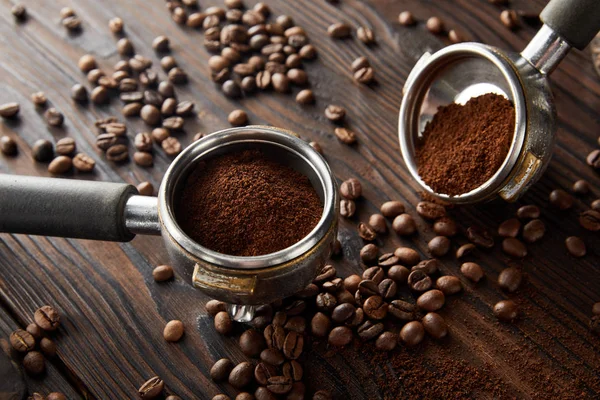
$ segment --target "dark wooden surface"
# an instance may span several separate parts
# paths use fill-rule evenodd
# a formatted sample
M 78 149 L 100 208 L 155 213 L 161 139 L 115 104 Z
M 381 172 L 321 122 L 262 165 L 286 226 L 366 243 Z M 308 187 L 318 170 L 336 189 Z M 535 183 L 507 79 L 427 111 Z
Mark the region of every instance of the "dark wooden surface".
M 318 102 L 309 108 L 297 105 L 291 96 L 264 94 L 237 102 L 226 99 L 210 82 L 201 33 L 180 28 L 171 21 L 162 0 L 100 1 L 24 1 L 31 16 L 26 23 L 16 25 L 9 10 L 14 2 L 1 0 L 0 5 L 0 103 L 18 101 L 21 105 L 21 119 L 0 124 L 0 131 L 17 139 L 21 154 L 15 158 L 0 157 L 0 172 L 47 176 L 46 167 L 31 161 L 30 147 L 37 138 L 74 137 L 80 149 L 93 156 L 98 164 L 94 176 L 73 176 L 79 178 L 134 183 L 150 179 L 157 187 L 170 159 L 158 151 L 153 169 L 142 169 L 131 164 L 116 166 L 106 162 L 94 146 L 96 117 L 120 114 L 118 100 L 106 107 L 75 106 L 69 97 L 69 87 L 86 79 L 75 65 L 81 54 L 93 53 L 106 71 L 119 59 L 107 22 L 113 15 L 122 17 L 137 51 L 158 61 L 149 44 L 156 35 L 165 34 L 171 38 L 174 56 L 189 74 L 192 82 L 179 91 L 181 98 L 195 101 L 200 114 L 180 139 L 187 145 L 196 131 L 209 132 L 227 127 L 227 112 L 241 106 L 249 112 L 251 123 L 264 123 L 289 128 L 323 146 L 326 157 L 338 178 L 359 177 L 363 183 L 365 195 L 357 219 L 342 222 L 340 237 L 344 246 L 344 259 L 336 263 L 343 275 L 359 271 L 358 252 L 362 244 L 354 229 L 356 222 L 367 218 L 385 199 L 405 200 L 411 214 L 419 197 L 400 158 L 397 142 L 397 113 L 406 76 L 422 52 L 448 44 L 426 32 L 422 24 L 414 28 L 403 28 L 395 21 L 400 10 L 412 10 L 420 21 L 433 14 L 442 17 L 449 28 L 458 27 L 468 38 L 515 51 L 521 50 L 535 32 L 528 26 L 511 33 L 498 20 L 499 9 L 484 0 L 427 1 L 343 0 L 336 6 L 324 1 L 267 1 L 275 14 L 290 14 L 307 32 L 319 51 L 318 61 L 306 65 Z M 585 156 L 595 147 L 600 128 L 600 80 L 594 72 L 588 53 L 572 52 L 552 76 L 560 124 L 557 145 L 549 171 L 520 204 L 539 204 L 549 231 L 541 243 L 529 247 L 530 255 L 521 262 L 510 261 L 499 249 L 475 257 L 485 267 L 487 280 L 476 286 L 466 283 L 465 294 L 451 300 L 442 312 L 451 326 L 450 345 L 428 342 L 412 353 L 411 363 L 420 363 L 431 373 L 437 354 L 443 353 L 476 369 L 481 367 L 505 389 L 507 398 L 600 398 L 600 344 L 587 328 L 593 302 L 600 301 L 600 241 L 597 234 L 582 231 L 575 217 L 600 195 L 600 177 L 585 164 Z M 72 397 L 112 399 L 133 398 L 139 385 L 151 376 L 161 375 L 171 391 L 185 398 L 208 399 L 222 390 L 234 395 L 230 387 L 215 385 L 207 375 L 211 363 L 225 355 L 243 361 L 234 337 L 220 337 L 202 308 L 207 298 L 180 279 L 160 286 L 151 280 L 152 267 L 168 260 L 160 239 L 142 236 L 126 244 L 2 234 L 0 238 L 0 333 L 5 338 L 14 327 L 29 324 L 34 309 L 47 303 L 58 307 L 64 319 L 57 336 L 58 355 L 44 380 L 27 379 L 31 390 L 60 390 Z M 386 363 L 375 367 L 351 350 L 331 355 L 322 349 L 309 354 L 309 388 L 327 387 L 339 398 L 405 398 L 404 390 L 392 393 L 374 377 L 394 368 Z M 524 287 L 513 297 L 522 305 L 523 317 L 513 325 L 498 325 L 490 307 L 505 296 L 494 283 L 498 273 L 508 265 L 522 265 L 527 277 Z M 476 221 L 492 228 L 515 212 L 516 206 L 495 203 L 452 211 L 465 227 Z M 341 20 L 374 27 L 379 45 L 369 48 L 355 40 L 333 41 L 324 34 L 329 23 Z M 352 148 L 339 144 L 321 111 L 331 102 L 348 108 L 348 123 L 359 135 L 359 145 Z M 547 203 L 548 192 L 557 187 L 568 188 L 579 177 L 591 182 L 594 194 L 577 199 L 574 209 L 557 213 Z M 45 91 L 51 104 L 66 114 L 65 128 L 49 130 L 28 97 L 37 90 Z M 361 88 L 352 82 L 348 65 L 359 55 L 367 55 L 376 69 L 378 85 Z M 83 19 L 83 32 L 70 36 L 60 24 L 59 9 L 70 4 Z M 162 339 L 162 328 L 169 319 L 181 319 L 188 328 L 182 342 L 170 345 Z M 588 257 L 576 260 L 567 254 L 562 241 L 569 235 L 582 235 L 588 246 Z M 426 242 L 433 234 L 425 228 L 419 236 L 407 241 L 391 235 L 384 248 L 411 245 L 426 255 Z M 544 0 L 514 1 L 514 7 L 539 12 Z M 459 263 L 450 257 L 444 261 L 444 273 L 458 275 Z M 130 134 L 146 129 L 140 121 L 128 121 Z M 475 392 L 471 397 L 493 397 L 489 392 Z M 220 2 L 203 0 L 204 7 Z

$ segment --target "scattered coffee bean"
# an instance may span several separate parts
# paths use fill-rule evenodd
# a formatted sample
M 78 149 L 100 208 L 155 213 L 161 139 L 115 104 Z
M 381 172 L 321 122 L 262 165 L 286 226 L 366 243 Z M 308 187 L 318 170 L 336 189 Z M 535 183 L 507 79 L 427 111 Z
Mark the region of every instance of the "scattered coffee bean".
M 537 219 L 533 219 L 524 226 L 522 235 L 524 240 L 528 243 L 533 243 L 539 241 L 544 235 L 546 230 L 545 225 L 541 220 Z
M 152 45 L 153 48 L 156 52 L 161 53 L 168 52 L 170 49 L 170 42 L 168 37 L 162 35 L 157 37 L 153 40 Z
M 394 218 L 399 215 L 405 212 L 405 207 L 403 203 L 399 201 L 388 201 L 384 203 L 380 208 L 381 214 L 385 217 L 390 218 Z
M 505 253 L 513 257 L 518 258 L 524 258 L 527 254 L 527 249 L 525 245 L 519 240 L 515 238 L 505 238 L 502 243 L 502 248 Z
M 213 396 L 211 400 L 230 400 L 232 399 L 228 396 L 224 394 L 218 394 L 214 396 Z
M 440 309 L 444 305 L 445 301 L 445 297 L 442 291 L 436 289 L 432 289 L 427 291 L 418 297 L 417 302 L 417 306 L 422 309 L 428 311 L 435 311 Z
M 521 219 L 536 219 L 540 217 L 540 208 L 534 205 L 526 205 L 521 207 L 517 210 L 517 217 Z
M 518 16 L 515 10 L 503 10 L 500 15 L 500 20 L 504 26 L 508 28 L 508 29 L 512 29 L 516 28 L 519 24 Z
M 447 335 L 448 331 L 448 327 L 446 323 L 443 318 L 438 314 L 434 312 L 429 312 L 424 316 L 422 320 L 422 324 L 425 330 L 429 335 L 435 339 L 441 339 Z
M 326 107 L 325 112 L 325 117 L 329 120 L 333 122 L 341 122 L 344 118 L 346 114 L 346 112 L 344 108 L 340 106 L 331 104 Z
M 600 199 L 595 199 L 591 204 L 591 208 L 596 211 L 600 211 Z
M 595 232 L 600 230 L 600 211 L 592 210 L 587 210 L 580 214 L 579 218 L 579 222 L 582 227 L 587 230 Z
M 424 201 L 422 201 L 417 204 L 416 210 L 419 215 L 425 219 L 434 220 L 441 218 L 446 216 L 446 211 L 444 206 L 435 203 Z
M 337 272 L 334 266 L 329 264 L 326 264 L 319 272 L 315 279 L 314 280 L 315 283 L 319 284 L 334 278 L 335 277 Z
M 584 195 L 589 193 L 591 188 L 589 182 L 588 182 L 584 180 L 578 180 L 573 184 L 572 189 L 574 193 L 580 195 Z
M 402 327 L 399 335 L 401 340 L 408 346 L 415 346 L 419 344 L 424 338 L 425 330 L 422 323 L 418 321 L 411 321 Z
M 39 375 L 45 371 L 45 361 L 44 357 L 41 352 L 35 351 L 29 351 L 23 359 L 23 366 L 26 372 L 30 375 Z
M 472 226 L 467 229 L 467 237 L 469 241 L 476 245 L 476 246 L 489 249 L 493 248 L 494 244 L 494 240 L 490 232 L 485 229 L 478 226 Z
M 38 139 L 32 147 L 32 155 L 35 160 L 39 162 L 49 162 L 54 156 L 54 151 L 52 143 L 47 140 L 43 139 Z
M 387 226 L 384 215 L 378 214 L 372 214 L 369 219 L 369 224 L 375 231 L 376 232 L 380 234 L 386 234 L 388 229 L 387 230 Z
M 178 320 L 172 320 L 167 323 L 164 329 L 163 334 L 164 339 L 169 342 L 176 342 L 180 340 L 183 335 L 185 330 L 182 322 Z
M 283 372 L 283 375 L 291 379 L 296 382 L 302 380 L 303 373 L 303 369 L 300 363 L 299 364 L 296 360 L 292 360 L 284 363 L 282 368 Z
M 423 272 L 428 275 L 432 275 L 436 273 L 438 270 L 441 264 L 437 259 L 429 259 L 421 261 L 418 264 L 413 267 L 411 271 L 415 271 L 419 270 Z
M 340 215 L 345 218 L 350 218 L 355 214 L 356 210 L 356 206 L 354 201 L 345 199 L 340 200 Z
M 592 314 L 596 315 L 600 315 L 600 302 L 595 302 L 592 308 Z
M 518 309 L 517 304 L 510 300 L 504 300 L 499 302 L 494 306 L 493 310 L 494 314 L 499 320 L 506 321 L 511 321 L 517 318 L 518 313 Z
M 387 314 L 388 310 L 388 305 L 381 296 L 377 295 L 375 296 L 371 296 L 367 298 L 363 305 L 363 310 L 366 316 L 372 319 L 376 320 L 380 320 L 385 318 Z
M 586 245 L 580 237 L 572 236 L 565 239 L 565 244 L 568 251 L 571 256 L 579 258 L 586 255 Z
M 88 94 L 87 90 L 83 85 L 79 84 L 75 84 L 71 89 L 71 98 L 75 101 L 80 103 L 84 103 L 87 102 L 88 98 Z
M 456 257 L 457 259 L 461 259 L 475 250 L 475 245 L 471 243 L 467 243 L 459 247 L 456 252 Z
M 462 290 L 462 286 L 461 282 L 458 278 L 454 276 L 447 275 L 439 277 L 436 282 L 436 287 L 445 295 L 450 295 L 458 293 Z
M 183 84 L 187 82 L 188 81 L 188 77 L 186 72 L 182 69 L 178 67 L 177 67 L 170 69 L 168 73 L 168 77 L 169 81 L 175 84 Z
M 231 372 L 234 367 L 234 365 L 232 361 L 226 358 L 222 358 L 214 363 L 210 370 L 210 375 L 213 380 L 217 382 L 223 381 L 228 378 Z
M 352 62 L 351 67 L 351 71 L 354 73 L 362 69 L 370 67 L 371 65 L 367 57 L 363 56 L 357 58 Z
M 436 220 L 433 226 L 434 232 L 438 235 L 447 237 L 451 237 L 455 236 L 458 232 L 458 228 L 455 221 L 448 217 L 443 217 Z
M 397 234 L 401 236 L 409 236 L 413 234 L 417 231 L 417 227 L 415 222 L 413 218 L 410 214 L 405 213 L 399 215 L 393 220 L 392 227 Z
M 362 42 L 365 44 L 370 45 L 376 42 L 375 37 L 374 31 L 371 28 L 367 27 L 362 27 L 362 26 L 357 29 L 357 38 Z
M 161 146 L 162 148 L 168 156 L 174 156 L 180 153 L 182 149 L 182 148 L 181 144 L 177 138 L 173 137 L 167 137 L 161 142 Z
M 153 271 L 152 276 L 153 274 L 153 279 L 157 282 L 163 282 L 172 279 L 174 275 L 174 272 L 172 267 L 168 265 L 161 265 L 156 267 Z M 220 311 L 224 311 L 224 309 Z
M 454 44 L 464 42 L 465 40 L 463 36 L 459 31 L 455 29 L 451 29 L 448 33 L 448 38 L 450 41 L 450 42 Z
M 149 182 L 145 181 L 146 182 L 142 182 L 136 186 L 137 189 L 139 194 L 145 196 L 150 196 L 154 193 L 154 189 L 153 185 Z
M 449 239 L 444 236 L 436 236 L 428 242 L 428 248 L 431 254 L 436 257 L 441 257 L 448 253 L 451 244 Z
M 92 90 L 91 95 L 91 99 L 94 104 L 104 104 L 108 103 L 109 99 L 109 93 L 107 89 L 105 87 L 101 86 L 97 86 Z
M 95 58 L 91 55 L 88 54 L 81 56 L 78 62 L 78 66 L 81 71 L 85 73 L 87 73 L 93 69 L 97 69 L 97 64 Z
M 47 123 L 51 126 L 58 127 L 62 126 L 64 121 L 64 117 L 63 114 L 56 109 L 54 108 L 49 108 L 44 114 L 44 119 L 45 117 Z
M 369 225 L 362 222 L 358 224 L 358 232 L 360 237 L 364 240 L 368 241 L 372 241 L 376 239 L 377 235 L 377 234 L 373 228 Z
M 47 103 L 47 98 L 44 92 L 40 91 L 36 92 L 31 95 L 31 99 L 35 106 L 40 107 L 44 107 Z
M 439 17 L 434 17 L 429 18 L 426 23 L 426 27 L 431 33 L 436 34 L 440 34 L 442 33 L 444 29 L 444 25 L 442 21 Z
M 397 290 L 397 285 L 396 283 L 393 279 L 387 278 L 381 281 L 378 286 L 379 288 L 380 295 L 386 300 L 388 300 L 392 299 L 396 296 Z
M 17 154 L 18 152 L 17 144 L 16 143 L 11 137 L 7 136 L 0 136 L 0 152 L 5 155 L 9 156 L 13 156 Z
M 377 349 L 385 351 L 391 351 L 396 347 L 397 343 L 397 336 L 393 333 L 388 331 L 382 333 L 377 339 L 375 345 Z
M 254 357 L 258 356 L 265 347 L 265 342 L 264 337 L 260 333 L 255 330 L 246 330 L 240 337 L 239 342 L 239 346 L 243 353 L 249 357 Z
M 106 157 L 109 161 L 116 162 L 123 162 L 127 160 L 129 156 L 128 150 L 126 145 L 122 144 L 116 144 L 107 149 L 106 153 Z
M 399 247 L 394 251 L 394 255 L 398 258 L 399 262 L 404 265 L 411 266 L 416 265 L 420 260 L 420 256 L 418 252 L 413 249 L 406 247 Z
M 360 250 L 360 257 L 363 262 L 368 264 L 376 260 L 377 258 L 379 249 L 378 248 L 375 244 L 370 243 L 366 245 Z M 351 291 L 353 290 L 347 289 Z
M 25 353 L 30 351 L 34 349 L 35 345 L 35 339 L 32 334 L 22 329 L 18 329 L 11 333 L 9 339 L 12 346 L 16 351 Z
M 410 287 L 413 291 L 422 292 L 426 291 L 430 289 L 432 285 L 432 281 L 430 277 L 424 272 L 420 270 L 415 270 L 410 273 L 407 281 Z
M 600 150 L 596 149 L 589 153 L 590 154 L 586 157 L 586 161 L 588 165 L 596 169 L 600 169 Z
M 296 97 L 296 102 L 303 105 L 315 103 L 315 98 L 312 90 L 308 89 L 304 89 L 299 92 L 298 93 Z
M 561 189 L 556 189 L 551 192 L 549 196 L 549 200 L 551 204 L 560 210 L 566 210 L 572 207 L 574 201 L 572 196 L 565 191 Z
M 241 110 L 238 109 L 231 112 L 228 117 L 228 122 L 233 126 L 239 126 L 246 125 L 248 121 L 248 117 L 245 111 Z
M 67 398 L 63 393 L 57 392 L 53 392 L 47 395 L 46 400 L 67 400 Z
M 55 148 L 57 154 L 62 155 L 69 155 L 73 153 L 76 149 L 76 144 L 73 138 L 63 138 L 58 141 L 57 142 Z
M 339 22 L 333 24 L 328 27 L 327 32 L 330 37 L 337 39 L 343 39 L 349 37 L 351 33 L 351 26 L 345 23 Z
M 22 21 L 26 19 L 27 15 L 27 10 L 25 6 L 21 4 L 16 4 L 11 8 L 11 12 L 15 19 Z
M 115 17 L 111 19 L 110 19 L 108 24 L 110 31 L 114 34 L 118 34 L 122 33 L 124 28 L 124 24 L 123 20 L 119 17 Z
M 224 302 L 217 300 L 212 300 L 208 301 L 205 307 L 209 315 L 213 316 L 213 317 L 218 313 L 222 311 L 226 311 L 226 305 Z
M 42 330 L 37 324 L 33 323 L 31 323 L 26 327 L 26 331 L 34 337 L 34 339 L 38 340 L 42 338 L 43 334 Z
M 352 330 L 345 326 L 339 326 L 332 329 L 328 336 L 328 343 L 333 346 L 340 347 L 348 345 L 352 341 L 353 335 Z
M 378 261 L 378 265 L 383 268 L 388 268 L 399 263 L 399 258 L 394 255 L 394 253 L 386 253 L 379 257 Z
M 410 273 L 410 271 L 405 267 L 401 265 L 395 265 L 391 267 L 390 268 L 387 273 L 388 278 L 392 279 L 393 280 L 398 284 L 403 284 L 407 283 L 408 277 Z
M 157 376 L 151 378 L 147 381 L 138 389 L 138 393 L 141 399 L 145 400 L 148 399 L 155 399 L 161 395 L 163 391 L 165 386 L 164 381 Z
M 304 337 L 301 335 L 291 330 L 286 336 L 283 346 L 283 352 L 287 359 L 294 360 L 298 358 L 301 354 L 303 350 L 304 342 Z
M 331 321 L 328 316 L 318 311 L 314 316 L 311 321 L 311 331 L 314 336 L 319 337 L 323 337 L 327 336 L 331 327 Z
M 291 390 L 292 386 L 292 380 L 284 376 L 276 376 L 268 378 L 267 389 L 271 392 L 275 394 L 286 394 Z
M 52 174 L 57 175 L 63 174 L 71 170 L 72 166 L 72 159 L 67 156 L 60 155 L 51 161 L 48 166 L 48 172 Z
M 498 281 L 499 286 L 503 289 L 511 293 L 516 291 L 520 287 L 522 280 L 522 274 L 520 270 L 514 267 L 510 267 L 505 269 L 499 274 Z
M 357 139 L 356 134 L 352 131 L 346 128 L 338 127 L 339 128 L 335 128 L 334 133 L 338 140 L 347 145 L 351 145 L 355 143 L 356 143 Z
M 482 268 L 477 264 L 473 262 L 467 262 L 462 264 L 460 269 L 462 274 L 470 280 L 474 282 L 478 282 L 484 277 L 484 273 Z
M 498 234 L 503 237 L 510 237 L 514 238 L 518 235 L 520 230 L 521 224 L 519 220 L 515 218 L 510 219 L 505 221 L 501 223 L 498 229 Z
M 398 19 L 399 23 L 404 26 L 411 26 L 415 24 L 416 22 L 413 15 L 410 11 L 404 11 L 399 14 Z
M 46 305 L 36 310 L 34 314 L 34 320 L 37 325 L 41 328 L 46 331 L 53 331 L 57 329 L 60 323 L 60 316 L 56 310 L 52 306 Z
M 367 68 L 362 68 L 355 72 L 353 76 L 355 81 L 362 84 L 368 84 L 374 81 L 375 77 L 374 76 L 374 69 L 371 67 L 365 67 Z
M 223 310 L 215 315 L 214 323 L 216 331 L 224 335 L 228 335 L 231 331 L 233 327 L 233 323 L 228 313 Z

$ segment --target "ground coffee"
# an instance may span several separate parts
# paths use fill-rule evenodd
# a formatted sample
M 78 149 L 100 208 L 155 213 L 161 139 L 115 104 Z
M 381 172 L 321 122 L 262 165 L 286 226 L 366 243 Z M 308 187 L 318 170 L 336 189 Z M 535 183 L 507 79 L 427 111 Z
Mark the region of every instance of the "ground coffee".
M 500 167 L 508 154 L 515 127 L 515 110 L 511 102 L 502 96 L 490 93 L 470 99 L 465 105 L 452 104 L 439 108 L 432 121 L 427 124 L 423 133 L 424 139 L 417 149 L 418 174 L 436 192 L 451 195 L 463 194 L 478 187 L 491 178 Z
M 259 150 L 247 150 L 239 152 L 227 154 L 199 163 L 188 177 L 176 210 L 177 220 L 181 227 L 193 240 L 206 247 L 220 253 L 238 256 L 254 256 L 272 253 L 291 246 L 306 236 L 317 224 L 322 214 L 323 207 L 319 197 L 306 176 L 269 158 Z

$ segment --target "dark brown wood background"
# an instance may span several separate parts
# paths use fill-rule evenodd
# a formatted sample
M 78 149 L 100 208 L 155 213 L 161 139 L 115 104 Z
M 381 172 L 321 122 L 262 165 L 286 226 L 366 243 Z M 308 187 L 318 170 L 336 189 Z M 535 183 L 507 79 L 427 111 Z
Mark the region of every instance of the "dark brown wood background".
M 201 33 L 178 27 L 170 18 L 162 0 L 24 1 L 30 16 L 26 23 L 16 24 L 9 10 L 15 1 L 0 0 L 0 103 L 15 101 L 21 103 L 21 118 L 0 123 L 0 133 L 16 138 L 21 154 L 15 158 L 0 157 L 0 173 L 47 176 L 46 166 L 32 162 L 29 148 L 37 138 L 58 139 L 67 135 L 76 139 L 79 149 L 93 156 L 98 163 L 94 176 L 73 176 L 79 178 L 134 183 L 150 179 L 157 187 L 171 159 L 158 151 L 153 169 L 142 169 L 132 164 L 113 166 L 95 149 L 95 118 L 120 114 L 118 100 L 106 107 L 75 106 L 68 95 L 72 84 L 86 80 L 75 64 L 82 54 L 93 53 L 106 71 L 119 59 L 107 22 L 112 16 L 121 16 L 137 52 L 157 60 L 150 43 L 160 33 L 170 37 L 175 58 L 190 75 L 190 84 L 178 91 L 181 98 L 195 101 L 200 114 L 180 139 L 187 145 L 196 131 L 210 132 L 227 127 L 226 114 L 240 106 L 249 112 L 250 121 L 289 128 L 320 144 L 338 179 L 360 177 L 366 191 L 357 219 L 343 222 L 340 234 L 344 247 L 344 259 L 336 263 L 343 275 L 359 271 L 358 252 L 362 244 L 353 227 L 389 199 L 405 200 L 411 214 L 419 196 L 402 162 L 397 143 L 397 116 L 404 80 L 422 52 L 437 49 L 448 43 L 426 32 L 422 23 L 413 28 L 400 27 L 396 20 L 399 11 L 411 10 L 421 22 L 431 15 L 441 16 L 449 28 L 458 28 L 468 38 L 514 51 L 520 51 L 536 31 L 530 26 L 511 32 L 498 21 L 499 9 L 485 0 L 426 1 L 342 0 L 336 6 L 321 0 L 307 1 L 266 0 L 275 14 L 290 14 L 307 32 L 319 51 L 318 61 L 305 64 L 318 100 L 315 106 L 301 107 L 290 96 L 263 94 L 237 102 L 226 99 L 210 82 Z M 542 242 L 530 247 L 530 254 L 523 262 L 512 262 L 497 249 L 476 257 L 486 270 L 487 280 L 477 287 L 466 283 L 465 294 L 451 301 L 442 312 L 451 326 L 448 348 L 427 341 L 412 358 L 427 369 L 440 350 L 474 367 L 485 365 L 514 398 L 561 398 L 557 388 L 566 388 L 574 398 L 600 398 L 600 344 L 587 328 L 593 302 L 600 301 L 600 242 L 597 234 L 582 231 L 575 217 L 600 195 L 600 176 L 585 164 L 585 156 L 596 147 L 600 126 L 600 79 L 594 72 L 588 52 L 573 51 L 552 76 L 559 118 L 558 143 L 548 172 L 520 204 L 539 204 L 549 231 Z M 0 238 L 0 335 L 31 322 L 34 309 L 48 303 L 61 310 L 63 324 L 56 337 L 59 353 L 44 379 L 27 379 L 31 390 L 60 390 L 72 397 L 112 399 L 133 398 L 139 385 L 151 376 L 161 375 L 171 391 L 185 398 L 207 399 L 221 391 L 235 394 L 226 385 L 220 388 L 207 377 L 211 363 L 226 355 L 238 361 L 243 359 L 235 339 L 218 336 L 202 306 L 208 299 L 181 279 L 160 286 L 151 279 L 152 267 L 169 261 L 159 237 L 140 237 L 126 244 L 2 234 Z M 379 372 L 349 350 L 333 355 L 315 351 L 310 357 L 308 387 L 329 387 L 338 398 L 404 397 L 402 393 L 390 393 L 373 378 Z M 498 325 L 490 307 L 505 296 L 494 283 L 498 273 L 509 264 L 522 265 L 528 276 L 524 288 L 512 296 L 522 305 L 523 317 L 514 325 Z M 476 221 L 492 228 L 515 212 L 517 206 L 493 203 L 453 211 L 464 226 Z M 339 144 L 321 111 L 331 102 L 348 108 L 348 123 L 359 135 L 359 145 L 352 148 Z M 594 194 L 578 199 L 573 210 L 556 212 L 547 204 L 548 193 L 555 188 L 568 188 L 579 177 L 591 182 Z M 325 33 L 329 24 L 341 20 L 374 28 L 379 45 L 369 48 L 356 40 L 332 41 Z M 51 104 L 66 114 L 65 128 L 49 129 L 29 99 L 31 92 L 44 90 Z M 356 86 L 348 69 L 353 59 L 365 54 L 375 67 L 378 84 L 373 87 Z M 59 9 L 71 5 L 84 22 L 81 34 L 69 35 L 60 23 Z M 171 319 L 181 319 L 188 328 L 182 342 L 170 345 L 161 338 L 165 322 Z M 568 255 L 562 242 L 568 235 L 582 235 L 588 246 L 588 256 L 577 260 Z M 409 242 L 392 236 L 386 242 L 386 250 L 408 243 L 426 255 L 426 243 L 433 233 L 425 231 Z M 537 12 L 544 6 L 544 0 L 514 0 L 513 8 Z M 458 275 L 459 263 L 450 256 L 445 261 L 445 273 Z M 146 129 L 140 121 L 128 121 L 130 134 Z M 221 3 L 217 0 L 201 0 L 202 7 Z M 485 393 L 471 393 L 475 397 L 491 397 Z M 447 397 L 458 396 L 450 388 Z

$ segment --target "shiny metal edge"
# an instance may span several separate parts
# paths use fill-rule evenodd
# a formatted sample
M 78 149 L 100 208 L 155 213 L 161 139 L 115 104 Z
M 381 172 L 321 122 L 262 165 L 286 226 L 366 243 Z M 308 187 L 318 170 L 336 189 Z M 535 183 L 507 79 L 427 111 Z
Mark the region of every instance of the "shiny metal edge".
M 521 53 L 521 56 L 534 66 L 539 72 L 545 75 L 549 75 L 569 52 L 571 48 L 570 44 L 557 33 L 547 25 L 543 25 L 526 47 Z

